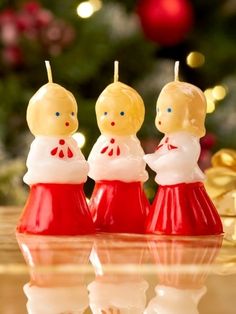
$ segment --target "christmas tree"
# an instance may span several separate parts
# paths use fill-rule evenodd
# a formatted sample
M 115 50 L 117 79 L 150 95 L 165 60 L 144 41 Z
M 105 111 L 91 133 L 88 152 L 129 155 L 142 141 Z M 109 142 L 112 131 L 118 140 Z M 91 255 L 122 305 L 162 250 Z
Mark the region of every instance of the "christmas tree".
M 145 122 L 138 135 L 146 152 L 153 152 L 162 136 L 154 126 L 156 100 L 162 86 L 173 79 L 174 60 L 180 60 L 180 78 L 198 86 L 205 91 L 208 102 L 208 114 L 206 122 L 207 134 L 202 140 L 202 151 L 200 163 L 203 168 L 209 166 L 211 153 L 223 147 L 236 148 L 236 139 L 234 135 L 236 130 L 234 104 L 236 100 L 236 92 L 234 88 L 236 81 L 236 41 L 235 37 L 236 17 L 236 4 L 234 0 L 223 1 L 217 0 L 204 1 L 200 0 L 129 0 L 125 1 L 105 0 L 74 1 L 70 0 L 34 1 L 4 1 L 0 5 L 0 39 L 1 43 L 0 72 L 1 77 L 0 86 L 1 103 L 0 110 L 0 204 L 23 203 L 25 196 L 25 189 L 21 179 L 25 169 L 25 161 L 32 139 L 25 120 L 25 113 L 29 99 L 47 80 L 44 60 L 50 60 L 53 72 L 54 81 L 69 89 L 75 96 L 78 102 L 80 127 L 77 136 L 86 158 L 99 134 L 94 109 L 96 99 L 105 87 L 113 80 L 113 60 L 120 60 L 120 80 L 136 89 L 144 99 L 146 110 Z M 147 195 L 152 198 L 156 188 L 151 178 L 146 185 Z M 88 197 L 93 189 L 90 180 L 86 186 Z

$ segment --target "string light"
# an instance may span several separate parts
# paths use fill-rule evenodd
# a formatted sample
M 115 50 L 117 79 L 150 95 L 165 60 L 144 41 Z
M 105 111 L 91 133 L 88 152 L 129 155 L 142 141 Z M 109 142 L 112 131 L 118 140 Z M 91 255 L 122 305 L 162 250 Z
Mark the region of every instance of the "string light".
M 214 112 L 215 108 L 215 102 L 211 100 L 207 99 L 207 113 L 211 113 Z
M 207 102 L 207 113 L 212 113 L 215 109 L 216 105 L 216 101 L 217 102 L 221 100 L 224 99 L 227 93 L 227 89 L 225 86 L 221 85 L 216 85 L 215 87 L 206 89 L 204 92 Z
M 191 68 L 195 68 L 200 67 L 205 63 L 205 57 L 202 53 L 195 51 L 191 52 L 190 52 L 187 57 L 186 60 L 187 65 L 191 67 Z
M 101 9 L 102 5 L 102 1 L 100 0 L 90 0 L 90 1 L 92 4 L 95 11 L 97 11 Z
M 84 1 L 86 2 L 82 2 L 78 5 L 77 10 L 77 14 L 82 18 L 89 18 L 94 13 L 94 9 L 90 1 Z
M 215 108 L 215 100 L 212 93 L 213 89 L 211 88 L 209 88 L 204 91 L 204 92 L 207 102 L 207 113 L 211 113 L 214 112 Z
M 213 92 L 212 94 L 213 91 L 213 88 L 209 88 L 205 90 L 204 93 L 206 98 L 212 101 L 216 100 L 215 99 L 213 96 Z
M 212 91 L 212 94 L 215 100 L 220 100 L 224 99 L 227 93 L 227 91 L 225 87 L 221 85 L 218 85 L 214 87 Z
M 74 134 L 73 137 L 76 141 L 79 147 L 80 148 L 81 148 L 85 145 L 86 139 L 83 133 L 79 132 L 78 132 Z
M 79 17 L 83 18 L 87 18 L 91 17 L 94 13 L 95 12 L 101 8 L 102 4 L 103 3 L 99 0 L 88 0 L 90 1 L 85 1 L 80 3 L 77 8 L 77 13 Z

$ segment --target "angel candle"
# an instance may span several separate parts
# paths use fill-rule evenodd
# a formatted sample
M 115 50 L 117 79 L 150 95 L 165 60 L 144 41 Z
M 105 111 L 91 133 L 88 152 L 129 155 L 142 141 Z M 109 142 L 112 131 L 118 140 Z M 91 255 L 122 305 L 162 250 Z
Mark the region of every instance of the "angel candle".
M 118 81 L 118 62 L 115 62 L 115 68 L 114 83 L 108 85 L 98 98 L 96 105 L 96 111 L 97 121 L 101 134 L 91 151 L 88 160 L 90 168 L 89 175 L 96 183 L 90 202 L 90 208 L 97 231 L 113 232 L 144 233 L 144 226 L 149 207 L 142 185 L 148 179 L 148 175 L 145 169 L 146 164 L 143 159 L 144 153 L 136 134 L 143 122 L 145 110 L 143 101 L 139 94 L 132 88 Z
M 78 129 L 77 110 L 77 104 L 73 94 L 61 86 L 52 82 L 50 63 L 46 62 L 48 73 L 49 82 L 41 87 L 30 100 L 27 110 L 27 121 L 30 131 L 36 137 L 31 145 L 30 151 L 27 160 L 27 166 L 28 170 L 23 179 L 25 183 L 30 186 L 30 194 L 17 227 L 17 231 L 22 233 L 52 235 L 75 235 L 92 233 L 95 231 L 92 220 L 86 201 L 83 189 L 83 184 L 87 179 L 88 165 L 77 144 L 71 135 Z
M 199 158 L 200 150 L 199 140 L 205 133 L 204 123 L 206 114 L 206 100 L 202 91 L 194 85 L 187 83 L 178 81 L 178 63 L 176 63 L 175 72 L 175 81 L 171 82 L 164 86 L 158 98 L 156 107 L 157 113 L 155 122 L 157 129 L 165 135 L 154 153 L 146 155 L 144 158 L 147 163 L 156 173 L 155 181 L 160 185 L 158 190 L 147 219 L 146 232 L 151 233 L 174 235 L 208 235 L 219 234 L 223 232 L 220 218 L 212 202 L 208 196 L 202 183 L 204 176 L 197 163 Z

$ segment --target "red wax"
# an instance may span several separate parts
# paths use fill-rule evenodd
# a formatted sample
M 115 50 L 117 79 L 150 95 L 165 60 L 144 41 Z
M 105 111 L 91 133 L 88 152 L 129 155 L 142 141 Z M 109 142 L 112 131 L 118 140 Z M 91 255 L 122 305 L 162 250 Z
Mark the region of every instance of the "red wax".
M 146 233 L 152 233 L 170 235 L 188 235 L 192 236 L 199 235 L 214 235 L 221 234 L 223 231 L 221 220 L 215 207 L 206 192 L 203 183 L 199 182 L 193 183 L 182 183 L 174 185 L 160 186 L 151 208 L 150 212 L 147 219 L 146 228 Z
M 104 180 L 96 182 L 95 187 L 90 202 L 90 210 L 92 214 L 95 225 L 97 231 L 107 232 L 128 233 L 145 233 L 145 222 L 149 209 L 149 204 L 143 190 L 141 182 L 132 182 L 128 183 L 115 180 L 113 181 Z
M 30 194 L 17 227 L 17 231 L 21 233 L 49 235 L 75 235 L 90 234 L 95 232 L 92 220 L 85 197 L 83 189 L 83 184 L 49 184 L 51 183 L 44 184 L 40 183 L 31 186 Z

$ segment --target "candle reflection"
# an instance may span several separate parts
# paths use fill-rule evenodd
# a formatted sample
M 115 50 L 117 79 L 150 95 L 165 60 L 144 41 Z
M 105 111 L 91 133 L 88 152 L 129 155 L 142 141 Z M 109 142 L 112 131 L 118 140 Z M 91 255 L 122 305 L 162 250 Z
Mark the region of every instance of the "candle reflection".
M 17 240 L 25 260 L 29 267 L 30 275 L 30 282 L 24 285 L 24 292 L 28 299 L 27 306 L 27 310 L 29 314 L 51 314 L 66 313 L 75 314 L 84 313 L 88 307 L 88 296 L 84 274 L 80 272 L 77 273 L 69 271 L 70 265 L 75 265 L 79 267 L 88 264 L 90 254 L 92 245 L 92 238 L 86 237 L 87 238 L 79 237 L 71 238 L 67 237 L 63 238 L 39 236 L 33 236 L 17 234 Z M 62 272 L 63 266 L 65 268 Z
M 198 305 L 207 291 L 206 280 L 209 274 L 218 269 L 215 260 L 220 250 L 222 242 L 222 236 L 187 237 L 162 236 L 152 235 L 148 236 L 125 234 L 99 234 L 95 236 L 77 237 L 49 237 L 17 234 L 17 239 L 23 255 L 30 271 L 30 281 L 23 287 L 28 300 L 27 309 L 29 314 L 76 314 L 80 313 L 107 314 L 199 314 Z M 92 265 L 89 265 L 89 258 Z
M 197 237 L 193 238 L 187 237 L 156 237 L 154 236 L 149 238 L 148 244 L 154 258 L 155 264 L 157 265 L 156 272 L 158 276 L 158 284 L 155 289 L 156 296 L 150 301 L 144 313 L 147 314 L 152 314 L 156 313 L 161 314 L 175 313 L 188 314 L 199 314 L 198 307 L 199 302 L 207 290 L 205 284 L 206 279 L 209 273 L 211 267 L 220 249 L 222 242 L 222 236 Z
M 93 314 L 140 314 L 144 311 L 146 303 L 146 291 L 148 288 L 148 282 L 144 280 L 141 274 L 138 270 L 138 266 L 145 262 L 147 257 L 147 247 L 141 243 L 141 245 L 137 245 L 139 238 L 145 241 L 145 237 L 131 236 L 127 237 L 123 236 L 116 237 L 116 235 L 108 235 L 99 237 L 95 240 L 92 252 L 90 258 L 92 264 L 96 275 L 95 280 L 88 285 L 90 307 Z M 124 267 L 124 272 L 107 271 L 106 266 L 110 265 L 115 265 L 120 267 L 120 271 Z M 137 272 L 129 273 L 125 270 L 125 265 L 134 264 L 137 269 Z

